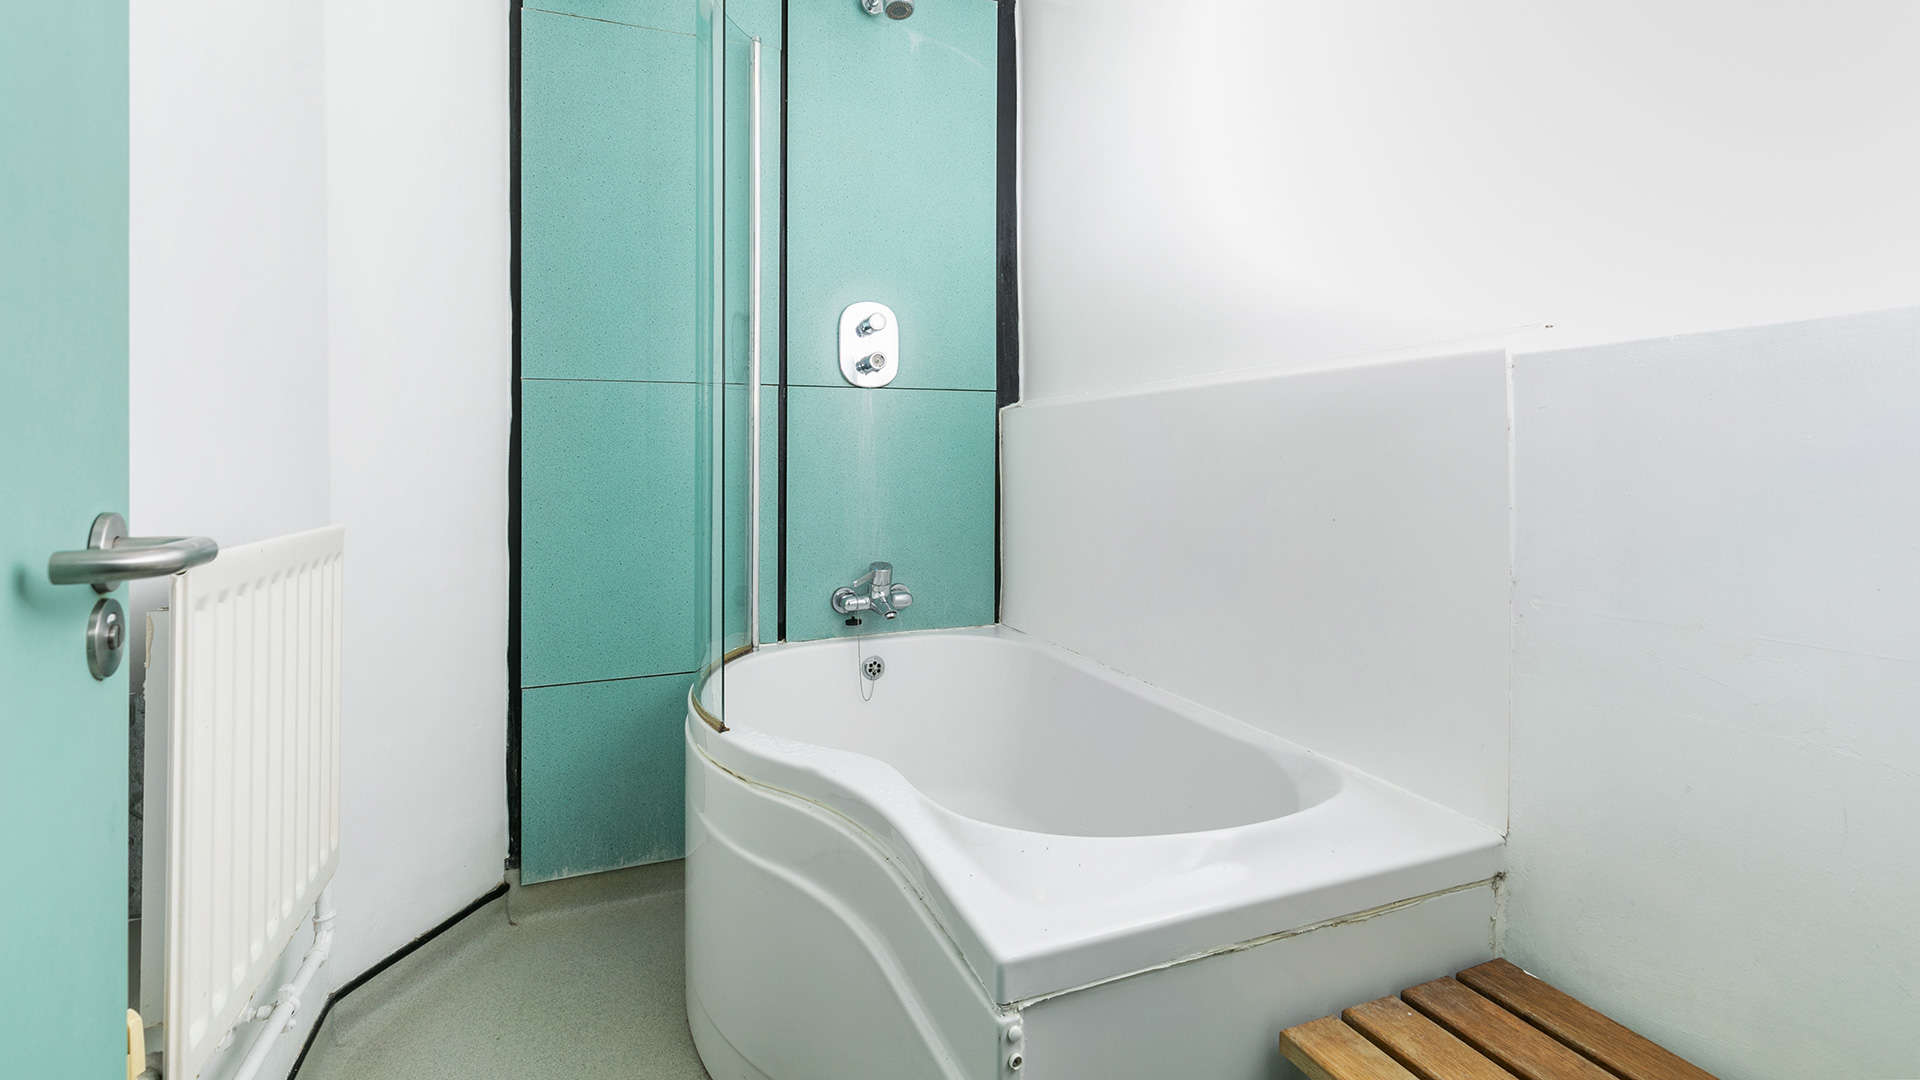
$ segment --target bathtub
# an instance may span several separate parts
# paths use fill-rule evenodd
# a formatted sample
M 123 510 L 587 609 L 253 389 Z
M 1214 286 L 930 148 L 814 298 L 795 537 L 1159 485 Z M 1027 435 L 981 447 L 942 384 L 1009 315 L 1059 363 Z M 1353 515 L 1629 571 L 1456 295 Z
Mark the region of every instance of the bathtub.
M 809 1080 L 830 1077 L 1280 1076 L 1273 1040 L 1280 1027 L 1488 958 L 1502 838 L 1495 830 L 1243 723 L 1001 626 L 761 648 L 724 669 L 724 732 L 698 706 L 722 693 L 714 679 L 698 689 L 687 717 L 688 1008 L 696 1044 L 715 1080 Z M 885 672 L 872 681 L 862 671 L 877 656 Z

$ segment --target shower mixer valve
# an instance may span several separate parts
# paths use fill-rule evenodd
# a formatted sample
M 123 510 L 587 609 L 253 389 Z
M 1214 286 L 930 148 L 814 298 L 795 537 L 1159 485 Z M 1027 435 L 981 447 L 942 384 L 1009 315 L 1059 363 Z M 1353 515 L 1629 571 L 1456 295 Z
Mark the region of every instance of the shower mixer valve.
M 901 333 L 897 317 L 887 305 L 872 301 L 859 301 L 844 308 L 839 321 L 838 336 L 840 369 L 847 382 L 862 388 L 878 388 L 890 384 L 897 375 L 901 361 Z
M 892 581 L 893 566 L 890 562 L 877 561 L 870 564 L 869 570 L 850 587 L 842 587 L 835 590 L 830 599 L 830 607 L 838 614 L 850 616 L 869 611 L 881 612 L 886 620 L 896 619 L 899 610 L 911 606 L 914 598 L 907 587 Z

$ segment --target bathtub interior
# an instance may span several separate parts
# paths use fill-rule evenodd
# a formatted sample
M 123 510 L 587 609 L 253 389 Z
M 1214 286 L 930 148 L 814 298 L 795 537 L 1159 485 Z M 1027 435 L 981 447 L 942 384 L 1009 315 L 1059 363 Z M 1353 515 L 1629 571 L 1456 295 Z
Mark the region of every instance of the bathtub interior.
M 1288 749 L 1255 730 L 1030 642 L 1011 630 L 995 629 L 899 635 L 868 642 L 828 642 L 766 649 L 726 667 L 729 726 L 807 745 L 862 755 L 892 767 L 923 795 L 956 815 L 1032 833 L 1086 837 L 1158 836 L 1225 829 L 1286 817 L 1326 801 L 1341 789 L 1341 774 L 1323 761 Z M 885 661 L 885 674 L 872 682 L 862 677 L 862 660 L 876 655 Z

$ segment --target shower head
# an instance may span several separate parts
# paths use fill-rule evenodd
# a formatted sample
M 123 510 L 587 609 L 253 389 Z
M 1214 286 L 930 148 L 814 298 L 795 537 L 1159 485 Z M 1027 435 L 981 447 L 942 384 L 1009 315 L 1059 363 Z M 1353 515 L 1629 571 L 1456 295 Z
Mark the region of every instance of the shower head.
M 863 8 L 869 15 L 879 15 L 883 13 L 893 20 L 904 20 L 913 14 L 915 7 L 912 0 L 863 0 Z

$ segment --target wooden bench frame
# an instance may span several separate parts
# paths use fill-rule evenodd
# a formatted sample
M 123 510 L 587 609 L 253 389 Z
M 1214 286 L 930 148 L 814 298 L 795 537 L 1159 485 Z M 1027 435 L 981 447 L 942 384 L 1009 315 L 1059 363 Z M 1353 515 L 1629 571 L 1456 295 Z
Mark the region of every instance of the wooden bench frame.
M 1505 960 L 1496 960 L 1404 990 L 1400 996 L 1374 1000 L 1284 1031 L 1280 1037 L 1280 1052 L 1314 1080 L 1716 1080 L 1708 1073 Z

